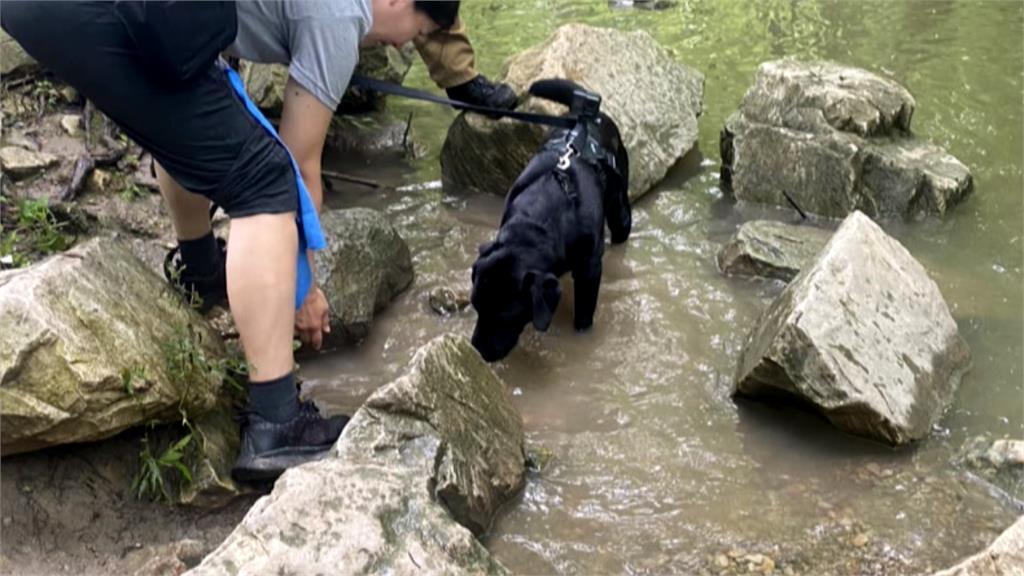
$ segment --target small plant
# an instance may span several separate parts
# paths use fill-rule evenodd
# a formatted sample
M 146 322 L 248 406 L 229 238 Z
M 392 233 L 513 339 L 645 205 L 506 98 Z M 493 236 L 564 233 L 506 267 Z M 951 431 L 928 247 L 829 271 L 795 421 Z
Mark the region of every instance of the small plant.
M 29 233 L 33 249 L 44 254 L 48 254 L 65 250 L 70 246 L 72 238 L 61 231 L 67 224 L 59 221 L 49 207 L 48 201 L 44 199 L 25 199 L 19 206 L 17 221 L 17 228 Z
M 168 486 L 169 482 L 164 476 L 164 472 L 177 471 L 179 478 L 179 485 L 191 483 L 193 478 L 190 470 L 184 463 L 186 452 L 194 440 L 191 432 L 167 448 L 157 457 L 151 449 L 148 433 L 142 440 L 143 448 L 139 455 L 141 466 L 133 482 L 131 489 L 138 499 L 163 500 L 168 502 L 172 500 L 171 492 Z
M 31 91 L 37 100 L 41 111 L 48 107 L 52 107 L 56 105 L 60 98 L 60 93 L 51 81 L 46 79 L 41 79 L 32 84 Z
M 10 256 L 12 266 L 19 267 L 29 263 L 31 255 L 46 255 L 66 250 L 73 242 L 73 236 L 65 233 L 66 223 L 57 218 L 46 199 L 24 199 L 17 202 L 12 209 L 5 210 L 2 233 L 0 233 L 0 256 Z M 7 199 L 2 200 L 7 207 L 13 203 Z
M 137 393 L 137 389 L 145 389 L 148 377 L 144 366 L 133 365 L 133 366 L 122 369 L 121 376 L 121 383 L 126 394 L 130 397 L 134 398 Z
M 122 185 L 120 194 L 121 198 L 128 202 L 131 202 L 145 196 L 145 190 L 139 186 L 129 178 L 125 176 L 123 187 Z

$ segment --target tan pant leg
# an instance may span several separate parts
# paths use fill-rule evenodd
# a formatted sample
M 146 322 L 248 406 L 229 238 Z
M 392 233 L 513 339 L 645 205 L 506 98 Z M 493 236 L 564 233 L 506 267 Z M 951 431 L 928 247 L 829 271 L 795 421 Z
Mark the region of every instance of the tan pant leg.
M 463 22 L 459 18 L 451 29 L 436 32 L 425 37 L 417 38 L 414 43 L 429 71 L 430 77 L 440 88 L 445 89 L 465 83 L 477 76 L 474 51 L 466 34 Z

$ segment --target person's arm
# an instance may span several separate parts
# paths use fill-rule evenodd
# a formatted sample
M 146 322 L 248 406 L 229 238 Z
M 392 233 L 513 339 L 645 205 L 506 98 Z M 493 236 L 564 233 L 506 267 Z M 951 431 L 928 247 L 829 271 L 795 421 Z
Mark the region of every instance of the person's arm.
M 328 128 L 334 112 L 290 77 L 286 85 L 279 134 L 297 163 L 303 180 L 316 209 L 320 212 L 323 200 L 321 177 L 321 156 Z M 301 340 L 317 349 L 321 347 L 324 333 L 330 333 L 328 304 L 322 291 L 317 286 L 314 278 L 314 284 L 296 315 L 295 324 Z M 307 255 L 311 270 L 316 270 L 311 250 Z
M 321 174 L 321 157 L 327 132 L 334 112 L 290 76 L 286 85 L 279 133 L 298 164 L 303 180 L 319 213 L 323 200 Z

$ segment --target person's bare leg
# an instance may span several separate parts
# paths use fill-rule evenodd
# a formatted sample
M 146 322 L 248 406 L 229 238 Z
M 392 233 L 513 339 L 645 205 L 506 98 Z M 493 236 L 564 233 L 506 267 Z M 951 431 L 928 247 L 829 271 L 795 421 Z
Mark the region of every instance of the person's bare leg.
M 264 214 L 232 219 L 227 258 L 227 285 L 231 311 L 241 339 L 249 369 L 251 382 L 270 381 L 290 373 L 293 369 L 292 342 L 295 310 L 294 303 L 298 241 L 294 213 Z
M 297 244 L 297 232 L 294 213 L 270 214 L 233 219 L 227 261 L 228 291 L 231 311 L 241 339 L 250 369 L 250 380 L 255 382 L 271 380 L 290 373 L 293 367 L 292 345 Z M 161 191 L 170 213 L 175 233 L 180 242 L 202 238 L 211 232 L 209 216 L 210 201 L 204 197 L 187 191 L 157 164 L 157 173 Z
M 172 225 L 179 241 L 186 241 L 200 238 L 211 232 L 209 216 L 211 201 L 200 195 L 189 192 L 179 184 L 157 163 L 156 170 L 161 193 L 165 201 L 172 218 Z

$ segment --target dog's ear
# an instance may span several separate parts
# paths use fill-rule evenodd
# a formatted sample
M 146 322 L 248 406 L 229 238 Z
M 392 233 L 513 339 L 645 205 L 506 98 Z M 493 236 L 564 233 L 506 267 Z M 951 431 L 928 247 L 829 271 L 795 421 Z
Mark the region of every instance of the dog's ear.
M 523 290 L 528 290 L 531 296 L 533 308 L 533 325 L 537 330 L 542 332 L 547 330 L 552 322 L 554 313 L 560 300 L 561 292 L 558 278 L 552 274 L 548 273 L 541 275 L 533 271 L 528 271 L 524 277 L 523 282 Z
M 629 236 L 632 224 L 631 209 L 628 192 L 629 182 L 629 158 L 627 149 L 617 129 L 609 117 L 603 117 L 603 145 L 613 154 L 611 159 L 606 158 L 601 160 L 602 166 L 605 176 L 604 204 L 606 220 L 610 230 L 612 243 L 617 244 L 625 241 Z

